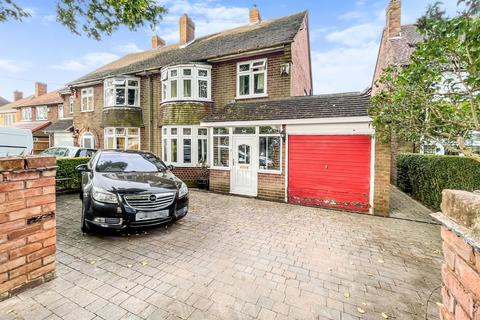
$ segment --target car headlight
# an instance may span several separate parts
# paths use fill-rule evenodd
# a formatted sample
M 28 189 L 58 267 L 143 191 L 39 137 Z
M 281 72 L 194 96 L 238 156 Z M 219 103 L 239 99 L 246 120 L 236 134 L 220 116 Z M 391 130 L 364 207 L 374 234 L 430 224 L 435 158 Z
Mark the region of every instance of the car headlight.
M 95 187 L 93 187 L 92 192 L 92 196 L 94 200 L 101 202 L 108 203 L 117 204 L 118 202 L 116 195 L 103 189 Z
M 179 190 L 179 198 L 186 196 L 188 193 L 188 189 L 185 183 L 183 181 Z

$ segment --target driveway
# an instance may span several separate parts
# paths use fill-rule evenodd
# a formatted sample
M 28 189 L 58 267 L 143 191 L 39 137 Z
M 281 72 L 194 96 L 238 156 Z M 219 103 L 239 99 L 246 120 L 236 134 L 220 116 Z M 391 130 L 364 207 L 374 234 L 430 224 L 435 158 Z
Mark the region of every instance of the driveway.
M 191 191 L 191 210 L 187 217 L 175 225 L 124 236 L 83 236 L 80 231 L 80 202 L 77 195 L 59 196 L 57 208 L 58 242 L 57 279 L 0 303 L 0 319 L 278 319 L 385 319 L 425 319 L 426 301 L 431 292 L 440 285 L 441 244 L 439 234 L 439 226 L 400 219 L 392 219 L 332 211 L 196 191 Z M 438 319 L 436 302 L 440 299 L 436 289 L 429 305 L 429 319 Z

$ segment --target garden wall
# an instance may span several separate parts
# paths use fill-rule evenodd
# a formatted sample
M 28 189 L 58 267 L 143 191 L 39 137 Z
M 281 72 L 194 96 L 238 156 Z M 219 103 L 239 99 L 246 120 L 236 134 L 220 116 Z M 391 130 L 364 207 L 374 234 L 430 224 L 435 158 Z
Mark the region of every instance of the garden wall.
M 472 191 L 480 189 L 480 162 L 464 157 L 456 156 L 425 155 L 419 154 L 399 154 L 397 157 L 397 185 L 403 191 L 411 195 L 425 205 L 436 209 L 440 209 L 442 190 L 447 189 L 454 189 Z
M 56 221 L 55 216 L 56 204 L 55 189 L 56 161 L 54 157 L 29 156 L 31 157 L 12 157 L 0 158 L 0 301 L 27 288 L 35 286 L 53 278 L 55 269 L 56 237 Z

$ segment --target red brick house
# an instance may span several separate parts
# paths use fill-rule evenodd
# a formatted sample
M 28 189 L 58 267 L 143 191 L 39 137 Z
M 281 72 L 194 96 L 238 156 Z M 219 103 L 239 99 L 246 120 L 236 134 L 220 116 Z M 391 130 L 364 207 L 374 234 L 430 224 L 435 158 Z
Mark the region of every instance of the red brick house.
M 313 96 L 307 11 L 271 20 L 262 20 L 258 8 L 254 6 L 250 12 L 250 21 L 248 25 L 195 39 L 195 24 L 186 14 L 181 17 L 179 23 L 180 43 L 168 46 L 157 36 L 152 37 L 152 50 L 131 54 L 100 68 L 69 84 L 74 111 L 73 122 L 76 145 L 106 148 L 148 150 L 158 155 L 167 163 L 176 166 L 175 173 L 189 184 L 193 184 L 208 171 L 211 190 L 267 199 L 380 214 L 388 213 L 388 165 L 376 165 L 375 158 L 388 164 L 387 149 L 375 143 L 368 115 L 369 95 L 361 93 Z M 63 99 L 70 101 L 70 96 L 66 93 Z

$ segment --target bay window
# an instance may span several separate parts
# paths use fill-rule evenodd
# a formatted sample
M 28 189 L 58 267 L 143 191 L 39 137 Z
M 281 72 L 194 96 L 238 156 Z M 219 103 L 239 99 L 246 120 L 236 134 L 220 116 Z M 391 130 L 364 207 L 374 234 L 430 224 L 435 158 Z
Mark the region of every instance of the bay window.
M 105 139 L 104 143 L 106 149 L 133 150 L 140 150 L 140 128 L 129 128 L 122 127 L 118 128 L 105 128 L 104 135 Z
M 189 65 L 181 65 L 163 68 L 161 75 L 162 82 L 161 86 L 162 92 L 162 102 L 173 101 L 180 101 L 184 100 L 193 101 L 211 101 L 211 66 L 205 65 L 187 64 Z
M 105 107 L 139 107 L 140 105 L 139 98 L 140 100 L 139 91 L 140 83 L 139 78 L 133 77 L 122 77 L 118 78 L 112 78 L 104 80 Z
M 257 60 L 241 62 L 237 63 L 237 98 L 248 98 L 263 97 L 267 96 L 267 59 L 260 59 L 262 60 Z
M 94 110 L 94 89 L 92 88 L 85 88 L 81 90 L 81 112 L 89 112 Z
M 21 109 L 21 117 L 22 121 L 31 121 L 32 119 L 32 108 L 30 107 L 25 107 Z
M 36 108 L 36 120 L 47 120 L 48 116 L 48 110 L 47 106 L 39 106 L 37 107 Z
M 229 133 L 229 128 L 222 127 L 213 128 L 213 167 L 229 167 L 230 140 Z
M 259 170 L 264 171 L 281 171 L 281 146 L 282 142 L 280 134 L 280 128 L 275 126 L 261 126 L 259 129 Z
M 170 163 L 177 165 L 188 166 L 194 166 L 206 164 L 207 160 L 207 138 L 208 129 L 196 126 L 164 126 L 162 131 L 163 137 L 163 153 L 163 162 Z

